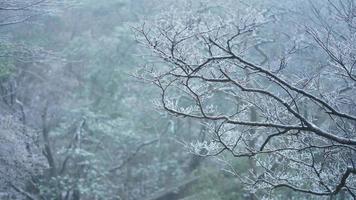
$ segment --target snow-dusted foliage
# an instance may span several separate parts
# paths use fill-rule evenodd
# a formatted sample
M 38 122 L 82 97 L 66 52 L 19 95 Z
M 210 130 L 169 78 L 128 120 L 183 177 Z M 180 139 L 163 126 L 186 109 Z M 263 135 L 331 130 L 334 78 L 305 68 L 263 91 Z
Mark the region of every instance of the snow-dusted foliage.
M 33 176 L 39 175 L 41 171 L 45 166 L 45 161 L 40 149 L 36 142 L 35 133 L 27 128 L 25 133 L 24 131 L 24 127 L 14 115 L 8 115 L 3 113 L 0 116 L 0 158 L 1 162 L 0 171 L 0 199 L 22 199 L 31 198 L 31 195 L 25 192 L 26 184 Z
M 267 11 L 255 9 L 243 4 L 229 3 L 220 4 L 192 1 L 185 4 L 174 5 L 163 14 L 148 20 L 137 30 L 139 42 L 150 50 L 152 61 L 145 66 L 142 78 L 155 84 L 161 91 L 158 102 L 161 108 L 173 115 L 198 119 L 205 123 L 210 133 L 210 140 L 195 144 L 192 148 L 198 154 L 204 156 L 216 156 L 228 152 L 236 158 L 247 157 L 254 163 L 255 167 L 245 174 L 232 170 L 250 192 L 267 197 L 282 188 L 320 197 L 343 194 L 355 197 L 356 185 L 355 173 L 356 131 L 356 75 L 355 71 L 356 61 L 355 41 L 356 31 L 356 2 L 351 0 L 346 0 L 335 4 L 330 1 L 326 7 L 326 1 L 321 9 L 311 5 L 315 14 L 315 18 L 301 24 L 314 24 L 306 27 L 305 34 L 292 36 L 295 45 L 287 53 L 289 57 L 265 58 L 279 62 L 258 62 L 256 48 L 267 34 L 263 35 L 274 16 L 270 17 Z M 302 46 L 307 44 L 312 45 L 307 48 Z

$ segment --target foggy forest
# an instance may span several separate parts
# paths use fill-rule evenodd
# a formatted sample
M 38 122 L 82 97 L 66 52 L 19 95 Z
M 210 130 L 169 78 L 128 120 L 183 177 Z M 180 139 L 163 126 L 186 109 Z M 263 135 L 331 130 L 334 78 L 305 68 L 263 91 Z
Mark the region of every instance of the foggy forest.
M 356 200 L 356 0 L 0 0 L 0 200 L 274 200 Z

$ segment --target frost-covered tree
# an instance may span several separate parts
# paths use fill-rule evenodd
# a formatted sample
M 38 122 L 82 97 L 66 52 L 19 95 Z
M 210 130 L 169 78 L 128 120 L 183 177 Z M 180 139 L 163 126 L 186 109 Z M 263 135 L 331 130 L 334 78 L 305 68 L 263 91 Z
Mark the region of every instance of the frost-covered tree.
M 40 174 L 45 166 L 44 158 L 42 155 L 36 139 L 35 134 L 32 130 L 23 131 L 23 124 L 17 119 L 15 115 L 4 112 L 7 110 L 2 107 L 2 114 L 0 117 L 0 158 L 1 162 L 0 169 L 0 199 L 36 199 L 30 193 L 26 192 L 26 184 L 31 178 Z
M 324 2 L 320 5 L 309 4 L 313 13 L 312 17 L 299 24 L 306 31 L 302 34 L 288 35 L 292 45 L 285 45 L 281 56 L 271 55 L 273 45 L 264 52 L 256 47 L 265 41 L 274 26 L 282 26 L 276 15 L 267 10 L 258 10 L 237 2 L 216 4 L 192 2 L 174 5 L 166 12 L 148 20 L 137 30 L 139 42 L 149 49 L 151 53 L 147 58 L 153 58 L 144 68 L 143 79 L 151 82 L 160 89 L 159 107 L 175 116 L 199 119 L 207 126 L 210 133 L 210 140 L 192 145 L 192 149 L 201 156 L 216 156 L 228 153 L 237 158 L 247 157 L 255 166 L 245 174 L 230 168 L 230 171 L 239 178 L 249 191 L 257 196 L 263 196 L 276 198 L 282 188 L 321 198 L 329 196 L 342 195 L 356 198 L 355 160 L 356 142 L 356 89 L 355 74 L 356 58 L 355 43 L 356 31 L 356 2 L 352 0 Z M 265 57 L 266 61 L 260 62 L 260 57 Z
M 18 111 L 22 123 L 35 130 L 38 137 L 44 160 L 47 166 L 39 176 L 34 177 L 28 187 L 20 187 L 23 191 L 40 199 L 64 199 L 68 200 L 91 199 L 122 199 L 133 200 L 148 197 L 152 199 L 179 199 L 177 191 L 189 190 L 188 184 L 199 177 L 195 176 L 188 182 L 185 177 L 191 178 L 190 173 L 199 167 L 199 159 L 187 153 L 182 154 L 172 138 L 175 132 L 187 127 L 194 129 L 191 125 L 177 126 L 179 120 L 175 119 L 168 123 L 165 116 L 154 112 L 143 103 L 151 94 L 149 89 L 142 91 L 142 84 L 127 75 L 135 64 L 142 61 L 134 57 L 136 46 L 127 23 L 136 21 L 136 10 L 142 11 L 141 7 L 148 8 L 143 1 L 112 0 L 100 1 L 82 1 L 80 6 L 62 11 L 60 15 L 46 15 L 38 16 L 36 21 L 27 21 L 5 29 L 10 43 L 26 46 L 26 50 L 18 49 L 14 50 L 8 63 L 0 61 L 2 65 L 8 68 L 0 78 L 0 96 L 5 105 Z M 0 115 L 5 110 L 0 107 Z
M 41 94 L 47 91 L 43 86 L 41 89 L 42 93 L 31 91 L 32 96 L 28 92 L 35 84 L 29 83 L 34 79 L 43 81 L 42 75 L 35 69 L 35 61 L 38 66 L 51 59 L 44 60 L 44 55 L 49 57 L 49 53 L 30 42 L 26 42 L 20 41 L 15 37 L 14 32 L 21 32 L 21 27 L 35 24 L 35 19 L 41 15 L 50 14 L 59 11 L 59 5 L 65 1 L 59 2 L 43 0 L 5 0 L 0 2 L 0 29 L 1 33 L 0 40 L 0 148 L 0 199 L 37 199 L 36 193 L 36 189 L 32 187 L 34 180 L 43 173 L 44 169 L 48 167 L 46 164 L 46 156 L 44 156 L 41 147 L 39 135 L 32 122 L 41 117 L 36 113 L 33 115 L 28 111 L 30 106 L 28 102 L 30 96 L 39 99 Z M 32 103 L 39 108 L 39 104 Z

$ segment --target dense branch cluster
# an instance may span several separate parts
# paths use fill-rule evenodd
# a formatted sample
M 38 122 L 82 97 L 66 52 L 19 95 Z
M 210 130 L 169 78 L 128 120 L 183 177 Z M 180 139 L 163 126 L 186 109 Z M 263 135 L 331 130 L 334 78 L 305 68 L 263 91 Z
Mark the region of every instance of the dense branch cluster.
M 329 13 L 328 18 L 324 18 L 322 10 L 314 9 L 315 16 L 319 21 L 311 28 L 307 28 L 307 38 L 302 42 L 314 44 L 314 52 L 327 55 L 327 62 L 320 60 L 312 66 L 299 66 L 300 63 L 307 65 L 308 55 L 303 55 L 304 62 L 299 60 L 298 65 L 281 59 L 279 65 L 270 65 L 256 62 L 255 48 L 261 41 L 265 28 L 270 25 L 267 13 L 247 8 L 241 9 L 237 15 L 236 10 L 227 8 L 220 5 L 213 7 L 199 5 L 198 8 L 184 8 L 182 13 L 178 8 L 168 11 L 167 14 L 151 20 L 138 29 L 138 40 L 153 53 L 156 63 L 146 65 L 143 78 L 152 82 L 161 90 L 159 106 L 173 115 L 198 119 L 206 123 L 211 137 L 209 141 L 193 145 L 193 149 L 202 156 L 216 156 L 228 152 L 235 157 L 247 157 L 255 162 L 255 167 L 246 174 L 230 169 L 245 185 L 247 189 L 258 194 L 266 194 L 279 188 L 288 188 L 296 191 L 319 196 L 328 196 L 346 192 L 356 198 L 355 160 L 356 144 L 356 97 L 355 66 L 356 6 L 354 1 L 342 1 L 338 5 L 331 2 L 327 9 Z M 302 50 L 293 47 L 289 54 L 302 54 Z M 294 71 L 303 71 L 302 75 Z

